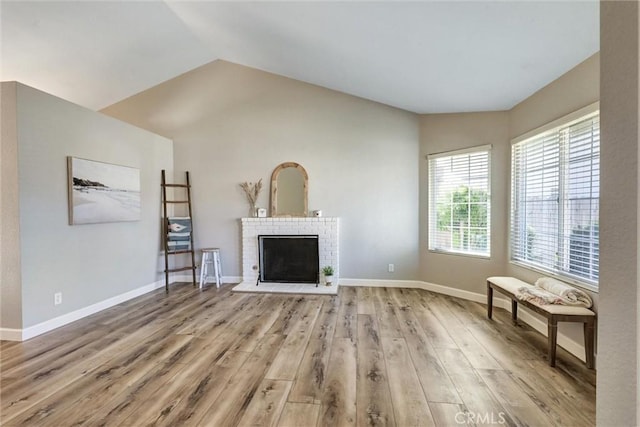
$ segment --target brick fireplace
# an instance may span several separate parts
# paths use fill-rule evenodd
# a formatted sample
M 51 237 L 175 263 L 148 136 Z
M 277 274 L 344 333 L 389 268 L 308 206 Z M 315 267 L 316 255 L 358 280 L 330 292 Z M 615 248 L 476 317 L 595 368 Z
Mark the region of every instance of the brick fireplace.
M 258 277 L 258 235 L 318 235 L 319 266 L 321 270 L 325 266 L 330 265 L 334 267 L 335 277 L 339 277 L 339 223 L 338 218 L 308 217 L 310 218 L 242 218 L 242 264 L 243 282 L 250 282 L 255 284 Z

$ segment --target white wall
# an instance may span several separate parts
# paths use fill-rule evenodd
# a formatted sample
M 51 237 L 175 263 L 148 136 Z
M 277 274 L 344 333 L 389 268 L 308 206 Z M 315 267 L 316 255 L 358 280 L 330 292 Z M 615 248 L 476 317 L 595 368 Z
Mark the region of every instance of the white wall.
M 600 53 L 596 53 L 560 77 L 519 103 L 510 110 L 510 121 L 509 139 L 514 138 L 596 102 L 600 99 Z
M 639 8 L 637 2 L 603 2 L 601 4 L 601 130 L 600 275 L 600 310 L 598 334 L 597 425 L 638 425 L 638 389 L 640 385 L 638 379 L 638 259 L 638 212 L 639 98 Z
M 175 139 L 175 171 L 190 170 L 193 176 L 195 247 L 216 246 L 222 249 L 223 272 L 225 276 L 241 276 L 241 235 L 239 218 L 247 215 L 248 205 L 239 186 L 239 182 L 263 180 L 265 188 L 258 201 L 258 206 L 269 207 L 269 179 L 274 168 L 286 160 L 300 163 L 309 173 L 309 210 L 322 209 L 324 216 L 340 217 L 340 258 L 341 278 L 416 279 L 418 274 L 418 191 L 419 136 L 417 116 L 394 108 L 268 73 L 222 61 L 216 61 L 105 109 L 105 113 Z M 395 263 L 395 273 L 386 272 L 389 263 Z
M 1 121 L 0 170 L 0 326 L 11 329 L 19 330 L 22 326 L 22 303 L 21 280 L 19 201 L 18 184 L 18 156 L 16 104 L 17 90 L 17 84 L 13 83 L 3 83 L 0 87 L 0 117 Z
M 99 302 L 160 280 L 163 267 L 159 261 L 160 245 L 160 172 L 162 168 L 172 171 L 173 162 L 171 141 L 23 85 L 17 84 L 17 128 L 22 306 L 22 328 L 26 328 Z M 68 226 L 67 177 L 66 156 L 72 156 L 140 168 L 142 208 L 141 221 Z M 63 292 L 63 303 L 57 306 L 53 304 L 54 292 Z
M 508 204 L 507 190 L 509 170 L 508 112 L 503 112 L 444 114 L 422 116 L 420 129 L 421 147 L 420 165 L 421 197 L 421 277 L 423 281 L 460 289 L 481 294 L 485 293 L 487 277 L 504 274 L 505 262 L 507 255 L 506 237 L 508 216 Z M 426 155 L 491 144 L 491 255 L 490 259 L 432 252 L 428 251 L 428 163 Z

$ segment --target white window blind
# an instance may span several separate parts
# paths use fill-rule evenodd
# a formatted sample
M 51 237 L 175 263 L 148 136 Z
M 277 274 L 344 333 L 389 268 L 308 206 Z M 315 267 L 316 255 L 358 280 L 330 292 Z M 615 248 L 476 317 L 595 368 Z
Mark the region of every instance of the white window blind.
M 429 190 L 430 194 L 429 221 L 429 250 L 484 256 L 490 256 L 490 145 L 467 150 L 433 155 L 429 156 Z
M 595 112 L 572 122 L 531 137 L 512 146 L 511 260 L 597 287 L 599 267 L 599 186 L 600 146 L 599 113 Z

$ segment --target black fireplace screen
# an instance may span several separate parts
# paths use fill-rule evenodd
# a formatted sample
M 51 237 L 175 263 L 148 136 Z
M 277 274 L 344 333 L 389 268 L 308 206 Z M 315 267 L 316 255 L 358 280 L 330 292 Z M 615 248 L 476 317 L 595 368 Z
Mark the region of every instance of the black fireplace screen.
M 319 283 L 319 262 L 318 235 L 258 235 L 259 249 L 259 265 L 260 271 L 259 282 L 315 283 Z

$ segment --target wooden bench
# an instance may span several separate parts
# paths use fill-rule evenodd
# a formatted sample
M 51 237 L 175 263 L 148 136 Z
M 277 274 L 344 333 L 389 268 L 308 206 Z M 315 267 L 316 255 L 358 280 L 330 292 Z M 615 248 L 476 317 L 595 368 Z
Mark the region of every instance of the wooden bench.
M 488 319 L 492 319 L 493 299 L 493 289 L 511 298 L 512 314 L 512 321 L 517 325 L 517 313 L 518 303 L 547 318 L 548 324 L 548 353 L 549 365 L 554 367 L 556 359 L 557 329 L 558 322 L 580 322 L 584 324 L 585 353 L 586 364 L 589 369 L 594 369 L 594 346 L 596 314 L 592 310 L 582 307 L 559 305 L 540 305 L 530 301 L 518 300 L 516 294 L 519 288 L 532 285 L 512 277 L 488 277 L 487 282 L 487 295 Z

